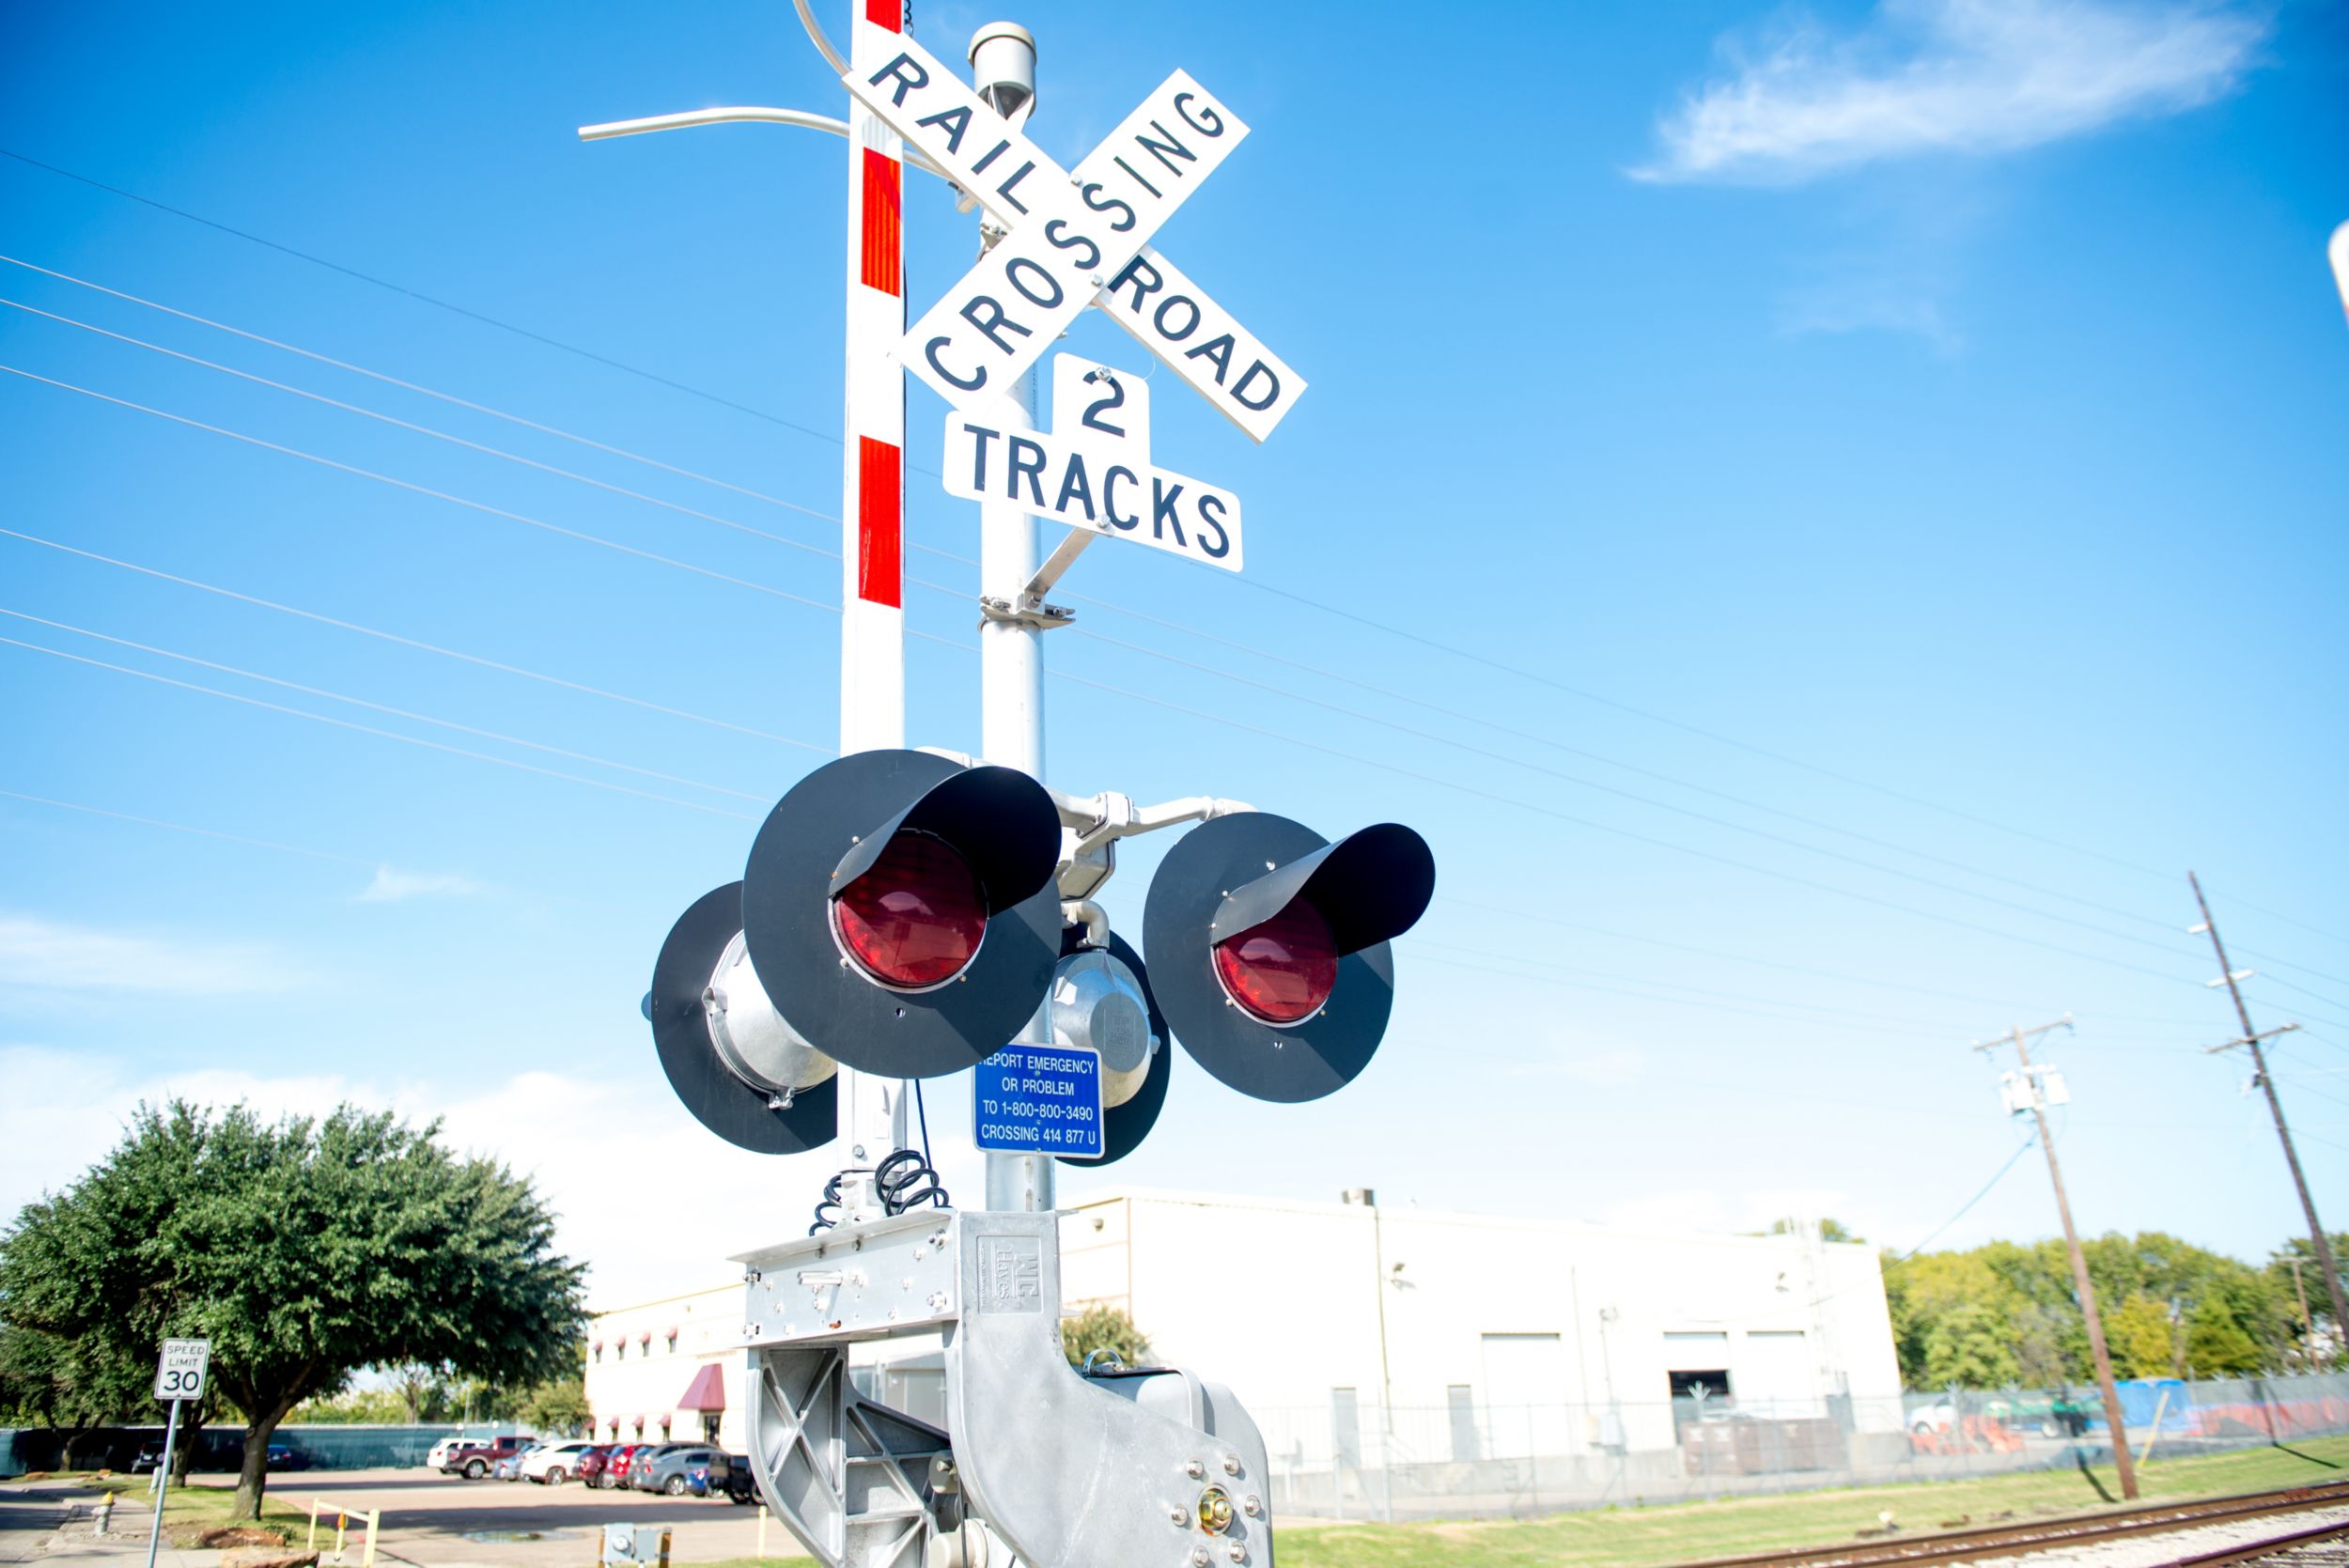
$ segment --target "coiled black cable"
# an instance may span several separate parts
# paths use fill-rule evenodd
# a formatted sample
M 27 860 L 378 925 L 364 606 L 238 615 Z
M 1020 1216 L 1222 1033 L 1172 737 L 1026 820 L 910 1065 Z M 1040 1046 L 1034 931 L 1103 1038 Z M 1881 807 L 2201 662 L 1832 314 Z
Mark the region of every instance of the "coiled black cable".
M 950 1198 L 922 1153 L 903 1148 L 883 1158 L 875 1172 L 876 1186 L 886 1214 L 895 1216 L 916 1206 L 950 1207 Z
M 832 1228 L 837 1223 L 841 1214 L 840 1195 L 841 1174 L 835 1174 L 827 1183 L 821 1199 L 816 1207 L 813 1221 L 807 1233 L 811 1237 Z
M 883 1158 L 874 1172 L 874 1186 L 885 1215 L 894 1217 L 917 1206 L 951 1207 L 951 1199 L 923 1152 L 902 1148 Z M 836 1226 L 842 1217 L 841 1184 L 847 1172 L 840 1172 L 829 1179 L 807 1233 L 811 1237 Z

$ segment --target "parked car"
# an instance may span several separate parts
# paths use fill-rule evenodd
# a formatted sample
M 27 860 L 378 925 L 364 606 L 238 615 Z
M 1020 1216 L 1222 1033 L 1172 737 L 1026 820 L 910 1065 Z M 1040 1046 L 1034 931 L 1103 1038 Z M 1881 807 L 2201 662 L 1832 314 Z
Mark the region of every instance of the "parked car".
M 308 1457 L 287 1444 L 270 1444 L 266 1452 L 266 1467 L 272 1471 L 286 1471 L 307 1469 Z
M 583 1483 L 590 1487 L 597 1485 L 602 1474 L 612 1449 L 612 1445 L 598 1445 L 588 1449 L 579 1457 L 574 1473 Z
M 525 1457 L 521 1468 L 521 1478 L 534 1482 L 559 1485 L 571 1477 L 580 1473 L 580 1458 L 596 1445 L 584 1440 L 565 1440 L 538 1445 Z
M 657 1486 L 648 1480 L 651 1471 L 662 1457 L 694 1445 L 673 1441 L 642 1445 L 631 1457 L 627 1484 L 631 1489 L 657 1490 Z
M 440 1466 L 443 1473 L 460 1474 L 471 1481 L 487 1477 L 499 1460 L 523 1450 L 532 1440 L 518 1435 L 508 1434 L 490 1438 L 476 1440 L 450 1449 Z
M 131 1468 L 132 1474 L 143 1474 L 152 1472 L 161 1463 L 164 1446 L 161 1440 L 151 1440 L 142 1444 L 134 1456 Z
M 427 1467 L 438 1470 L 443 1467 L 448 1455 L 455 1448 L 479 1440 L 466 1436 L 460 1432 L 443 1436 L 436 1441 L 428 1451 L 423 1463 Z
M 755 1482 L 747 1455 L 728 1453 L 726 1469 L 722 1483 L 717 1478 L 713 1469 L 712 1489 L 722 1489 L 730 1501 L 736 1504 L 748 1505 L 760 1501 Z
M 652 1445 L 638 1443 L 617 1445 L 611 1450 L 599 1478 L 599 1484 L 606 1490 L 627 1486 L 630 1464 L 637 1453 L 648 1450 Z
M 650 1463 L 639 1462 L 633 1468 L 630 1483 L 635 1489 L 675 1496 L 706 1495 L 708 1475 L 713 1465 L 725 1465 L 723 1452 L 706 1446 L 673 1444 L 652 1456 Z M 703 1484 L 696 1485 L 691 1470 L 701 1469 Z
M 523 1448 L 498 1459 L 492 1468 L 491 1478 L 499 1481 L 511 1482 L 520 1479 L 521 1466 L 529 1456 L 538 1452 L 544 1445 L 533 1441 Z

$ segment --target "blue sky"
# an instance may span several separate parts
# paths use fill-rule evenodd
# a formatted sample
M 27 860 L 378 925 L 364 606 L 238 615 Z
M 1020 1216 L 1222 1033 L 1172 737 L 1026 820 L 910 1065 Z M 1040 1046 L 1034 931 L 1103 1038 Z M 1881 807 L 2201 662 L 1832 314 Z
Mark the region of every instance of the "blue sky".
M 1400 951 L 1396 1025 L 1363 1079 L 1312 1107 L 1249 1103 L 1182 1063 L 1165 1120 L 1125 1166 L 1066 1180 L 1315 1196 L 1370 1184 L 1390 1203 L 1725 1229 L 1822 1211 L 1902 1248 L 1950 1221 L 2015 1147 L 1976 1038 L 2073 1012 L 2062 1152 L 2084 1226 L 2159 1229 L 2256 1254 L 2299 1219 L 2245 1066 L 2201 1050 L 2234 1032 L 2184 879 L 2204 875 L 2263 1025 L 2303 1019 L 2277 1063 L 2319 1203 L 2349 1225 L 2349 830 L 2342 823 L 2349 341 L 2323 244 L 2349 210 L 2349 41 L 2324 6 L 1962 0 L 1784 8 L 1746 1 L 1670 8 L 1066 8 L 1018 13 L 1042 40 L 1037 141 L 1071 163 L 1178 64 L 1235 106 L 1254 132 L 1157 241 L 1313 383 L 1261 449 L 1166 378 L 1154 396 L 1156 459 L 1244 497 L 1246 577 L 1104 545 L 1067 580 L 1080 622 L 1051 643 L 1048 773 L 1065 790 L 1240 797 L 1332 831 L 1399 818 L 1435 844 L 1439 902 Z M 842 144 L 766 126 L 580 146 L 579 123 L 713 104 L 841 105 L 786 6 L 85 8 L 12 18 L 0 128 L 0 1206 L 71 1178 L 143 1094 L 394 1104 L 541 1175 L 606 1298 L 723 1277 L 720 1256 L 798 1230 L 830 1161 L 765 1162 L 716 1145 L 671 1103 L 634 1007 L 661 934 L 692 896 L 737 875 L 757 815 L 836 738 Z M 910 475 L 910 737 L 976 747 L 972 508 Z M 926 179 L 909 190 L 910 300 L 925 307 L 968 265 L 972 222 Z M 2052 1232 L 2036 1161 L 2016 1166 L 1942 1240 Z M 929 1109 L 953 1177 L 975 1187 L 963 1093 L 940 1083 Z M 949 59 L 988 13 L 920 3 L 916 33 Z M 1156 851 L 1141 844 L 1106 900 L 1133 934 Z M 1146 373 L 1130 339 L 1088 316 L 1067 347 Z M 935 470 L 944 404 L 911 390 L 911 459 Z

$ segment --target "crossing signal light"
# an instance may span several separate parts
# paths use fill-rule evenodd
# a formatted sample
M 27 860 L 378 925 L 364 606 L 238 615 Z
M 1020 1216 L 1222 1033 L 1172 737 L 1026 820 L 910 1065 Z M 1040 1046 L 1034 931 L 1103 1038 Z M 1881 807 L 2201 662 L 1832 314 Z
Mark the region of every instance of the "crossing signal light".
M 850 1067 L 889 1077 L 927 1079 L 970 1067 L 1014 1038 L 1045 1001 L 1062 949 L 1063 921 L 1056 878 L 1061 842 L 1059 815 L 1044 787 L 1012 768 L 961 764 L 920 751 L 855 753 L 815 770 L 782 798 L 756 835 L 742 879 L 741 929 L 748 958 L 782 1022 L 817 1051 Z
M 1102 945 L 1089 945 L 1085 926 L 1072 924 L 1064 933 L 1064 955 L 1054 972 L 1046 1019 L 1053 1046 L 1090 1048 L 1099 1053 L 1103 1105 L 1101 1157 L 1062 1162 L 1087 1167 L 1110 1164 L 1132 1152 L 1150 1132 L 1162 1108 L 1171 1076 L 1172 1043 L 1168 1026 L 1151 989 L 1148 970 L 1132 947 L 1112 932 Z
M 707 1128 L 739 1146 L 771 1155 L 805 1152 L 831 1141 L 836 1133 L 836 1063 L 793 1032 L 777 1015 L 745 954 L 741 926 L 741 884 L 735 881 L 706 893 L 679 918 L 663 942 L 644 1007 L 664 1072 L 680 1100 Z
M 1358 1077 L 1378 1046 L 1392 1012 L 1393 980 L 1390 941 L 1417 923 L 1433 895 L 1433 854 L 1418 832 L 1397 824 L 1376 825 L 1331 843 L 1300 823 L 1267 813 L 1242 813 L 1208 819 L 1171 848 L 1150 887 L 1143 923 L 1153 992 L 1175 1037 L 1204 1068 L 1228 1085 L 1260 1099 L 1296 1103 L 1324 1096 Z

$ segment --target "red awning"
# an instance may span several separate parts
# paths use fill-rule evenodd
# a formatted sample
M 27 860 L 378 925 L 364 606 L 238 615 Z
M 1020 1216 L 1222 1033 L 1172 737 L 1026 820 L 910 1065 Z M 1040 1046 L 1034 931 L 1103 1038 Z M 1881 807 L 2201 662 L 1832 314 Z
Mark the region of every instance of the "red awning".
M 725 1406 L 722 1368 L 715 1363 L 700 1367 L 676 1407 L 680 1410 L 712 1412 L 723 1412 Z

